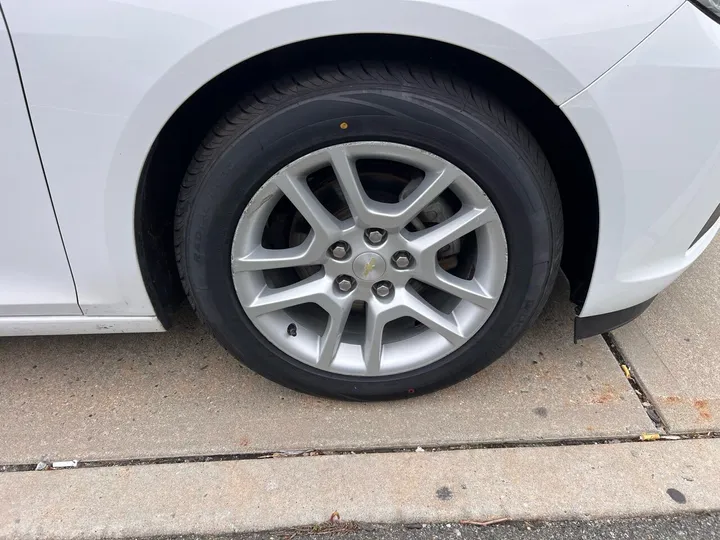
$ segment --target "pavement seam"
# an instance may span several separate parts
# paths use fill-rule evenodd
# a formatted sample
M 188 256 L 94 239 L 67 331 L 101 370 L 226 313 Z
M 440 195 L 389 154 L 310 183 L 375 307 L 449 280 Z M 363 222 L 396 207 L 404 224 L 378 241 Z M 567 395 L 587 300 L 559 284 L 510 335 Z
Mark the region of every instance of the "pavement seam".
M 647 439 L 634 435 L 630 436 L 599 438 L 573 439 L 560 439 L 529 442 L 489 442 L 472 444 L 419 447 L 412 448 L 404 447 L 387 447 L 364 449 L 330 449 L 316 450 L 312 449 L 291 451 L 194 455 L 167 457 L 103 460 L 75 460 L 72 467 L 53 468 L 51 463 L 40 462 L 42 468 L 36 463 L 8 464 L 0 465 L 0 473 L 75 470 L 79 468 L 108 468 L 133 466 L 220 462 L 326 456 L 385 454 L 426 452 L 430 453 L 517 448 L 549 448 L 554 447 L 610 445 L 642 442 L 708 439 L 720 439 L 720 432 L 699 433 L 663 435 L 657 434 L 657 438 Z
M 645 386 L 638 376 L 631 364 L 625 357 L 620 346 L 614 338 L 610 332 L 601 334 L 611 353 L 620 366 L 629 384 L 634 391 L 648 417 L 658 429 L 668 435 L 673 434 L 669 428 L 667 423 L 654 402 Z

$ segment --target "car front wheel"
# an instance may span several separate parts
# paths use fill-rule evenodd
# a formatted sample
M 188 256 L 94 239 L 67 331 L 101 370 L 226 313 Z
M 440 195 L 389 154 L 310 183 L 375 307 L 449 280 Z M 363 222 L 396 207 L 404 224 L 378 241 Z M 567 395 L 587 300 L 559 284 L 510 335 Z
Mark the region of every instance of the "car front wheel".
M 219 341 L 250 368 L 281 384 L 310 393 L 352 399 L 382 399 L 417 395 L 457 382 L 491 363 L 510 347 L 542 309 L 557 274 L 562 247 L 562 214 L 557 189 L 548 163 L 531 135 L 499 101 L 459 78 L 420 67 L 369 61 L 304 71 L 249 94 L 217 124 L 198 151 L 183 182 L 176 215 L 176 255 L 183 284 L 195 310 Z

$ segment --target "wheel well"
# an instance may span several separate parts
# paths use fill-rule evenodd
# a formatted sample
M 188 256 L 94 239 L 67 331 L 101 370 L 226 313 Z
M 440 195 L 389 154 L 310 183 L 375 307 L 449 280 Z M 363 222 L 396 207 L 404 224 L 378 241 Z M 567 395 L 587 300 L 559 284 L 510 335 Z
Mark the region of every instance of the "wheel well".
M 161 130 L 148 154 L 139 185 L 135 209 L 136 242 L 140 266 L 149 295 L 159 318 L 168 327 L 173 309 L 184 299 L 174 258 L 173 221 L 179 187 L 192 156 L 206 134 L 221 116 L 245 93 L 286 73 L 325 62 L 330 63 L 351 59 L 376 58 L 431 64 L 456 73 L 493 93 L 516 113 L 533 134 L 549 160 L 560 191 L 565 223 L 565 247 L 561 267 L 571 283 L 571 299 L 580 305 L 584 301 L 593 269 L 598 239 L 599 211 L 595 180 L 589 158 L 575 130 L 558 106 L 529 81 L 501 64 L 466 49 L 444 43 L 407 36 L 362 34 L 328 37 L 293 44 L 272 50 L 247 60 L 220 74 L 197 91 L 181 105 Z

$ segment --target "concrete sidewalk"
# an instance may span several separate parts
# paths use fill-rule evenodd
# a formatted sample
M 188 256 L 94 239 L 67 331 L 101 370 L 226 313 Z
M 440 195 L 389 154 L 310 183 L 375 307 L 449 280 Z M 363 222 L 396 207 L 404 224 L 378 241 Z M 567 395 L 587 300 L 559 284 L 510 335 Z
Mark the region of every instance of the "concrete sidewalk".
M 572 344 L 572 309 L 562 282 L 544 314 L 527 336 L 504 358 L 470 380 L 436 394 L 403 401 L 380 403 L 349 403 L 307 396 L 274 385 L 244 368 L 217 345 L 192 317 L 167 334 L 145 335 L 72 336 L 5 339 L 0 348 L 0 381 L 11 381 L 0 395 L 0 407 L 8 421 L 0 424 L 0 465 L 64 459 L 118 459 L 315 449 L 352 449 L 636 436 L 655 429 L 601 336 Z
M 0 537 L 24 539 L 57 539 L 123 537 L 180 534 L 212 534 L 291 527 L 325 522 L 337 511 L 341 520 L 382 523 L 451 522 L 505 518 L 516 520 L 580 519 L 720 510 L 717 481 L 720 476 L 720 439 L 576 446 L 324 456 L 182 464 L 91 468 L 64 471 L 4 473 L 0 477 Z
M 720 509 L 720 441 L 712 435 L 720 429 L 720 295 L 720 242 L 716 242 L 702 258 L 636 322 L 613 333 L 623 362 L 629 366 L 634 380 L 628 380 L 602 336 L 572 344 L 572 310 L 562 281 L 537 325 L 504 358 L 466 382 L 436 394 L 402 402 L 363 404 L 337 402 L 293 393 L 250 373 L 216 345 L 189 312 L 178 327 L 165 334 L 0 339 L 0 471 L 0 538 L 56 538 L 226 532 L 304 525 L 327 520 L 334 510 L 345 519 L 382 522 L 429 521 L 507 517 L 515 519 L 591 518 Z M 78 469 L 34 472 L 38 461 L 79 460 Z M 634 442 L 654 436 L 686 439 Z
M 670 431 L 681 433 L 700 433 L 720 430 L 720 238 L 713 243 L 696 263 L 672 286 L 660 295 L 646 313 L 637 321 L 612 333 L 626 359 L 630 363 Z

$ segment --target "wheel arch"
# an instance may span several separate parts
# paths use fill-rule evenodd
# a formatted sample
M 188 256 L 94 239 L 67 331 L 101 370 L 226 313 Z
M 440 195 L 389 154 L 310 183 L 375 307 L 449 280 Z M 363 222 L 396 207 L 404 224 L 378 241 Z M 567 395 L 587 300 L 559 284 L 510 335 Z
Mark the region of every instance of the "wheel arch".
M 254 56 L 218 74 L 185 99 L 163 125 L 145 159 L 136 194 L 134 223 L 135 241 L 141 274 L 156 313 L 165 326 L 169 326 L 173 309 L 184 296 L 175 265 L 173 243 L 173 219 L 176 199 L 185 170 L 196 148 L 221 115 L 235 103 L 240 95 L 290 72 L 322 63 L 330 63 L 350 59 L 384 59 L 428 63 L 455 73 L 484 87 L 513 109 L 537 139 L 551 164 L 560 190 L 566 227 L 565 248 L 562 267 L 570 281 L 573 301 L 582 304 L 592 275 L 598 239 L 599 213 L 597 190 L 591 164 L 580 138 L 563 112 L 543 90 L 509 67 L 469 49 L 432 39 L 386 34 L 353 34 L 319 38 L 287 44 Z

